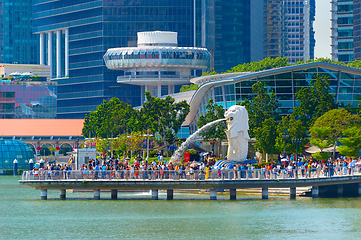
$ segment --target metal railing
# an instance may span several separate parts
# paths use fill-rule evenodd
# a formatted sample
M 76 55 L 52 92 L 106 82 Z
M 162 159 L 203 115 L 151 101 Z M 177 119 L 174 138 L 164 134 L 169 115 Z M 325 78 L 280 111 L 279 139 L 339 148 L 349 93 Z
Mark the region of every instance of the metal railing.
M 129 170 L 112 170 L 108 171 L 96 170 L 69 170 L 71 171 L 53 170 L 24 171 L 22 175 L 22 180 L 77 180 L 87 179 L 94 180 L 122 180 L 126 181 L 133 180 L 142 181 L 165 180 L 194 180 L 198 181 L 209 180 L 234 180 L 257 179 L 295 179 L 318 178 L 322 178 L 338 176 L 351 176 L 361 174 L 359 167 L 335 167 L 337 168 L 327 169 L 316 168 L 310 169 L 294 169 L 290 170 L 286 169 L 268 169 L 228 170 L 219 170 L 215 169 L 209 170 Z

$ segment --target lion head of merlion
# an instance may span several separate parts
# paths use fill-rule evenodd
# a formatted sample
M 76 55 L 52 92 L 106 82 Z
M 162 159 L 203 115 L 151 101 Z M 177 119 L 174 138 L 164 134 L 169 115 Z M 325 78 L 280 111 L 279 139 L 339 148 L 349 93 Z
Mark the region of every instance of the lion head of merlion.
M 248 113 L 245 107 L 237 105 L 233 105 L 226 111 L 225 116 L 227 120 L 228 129 L 227 129 L 229 136 L 229 138 L 234 138 L 238 136 L 239 136 L 240 132 L 243 132 L 243 137 L 247 139 L 249 139 L 248 130 L 249 130 L 248 119 Z

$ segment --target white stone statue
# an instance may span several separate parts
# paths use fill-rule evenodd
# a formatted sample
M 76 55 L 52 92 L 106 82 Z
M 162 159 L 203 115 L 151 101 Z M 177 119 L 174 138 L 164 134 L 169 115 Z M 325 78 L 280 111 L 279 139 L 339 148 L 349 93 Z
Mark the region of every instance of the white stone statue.
M 227 110 L 225 114 L 225 118 L 227 119 L 227 123 L 228 127 L 226 131 L 227 136 L 228 140 L 228 148 L 227 159 L 233 161 L 237 161 L 241 162 L 246 160 L 248 151 L 248 141 L 250 138 L 248 134 L 249 127 L 248 122 L 248 113 L 245 107 L 237 105 L 233 105 Z

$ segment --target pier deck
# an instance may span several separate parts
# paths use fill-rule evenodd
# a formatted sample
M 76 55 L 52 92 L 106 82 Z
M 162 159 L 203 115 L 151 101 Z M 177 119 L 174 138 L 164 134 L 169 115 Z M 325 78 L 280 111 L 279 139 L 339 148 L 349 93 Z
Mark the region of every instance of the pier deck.
M 244 175 L 233 172 L 229 172 L 223 175 L 219 178 L 214 174 L 209 174 L 209 178 L 205 179 L 204 175 L 200 174 L 196 174 L 191 177 L 187 176 L 183 179 L 176 174 L 158 175 L 153 179 L 149 179 L 150 175 L 144 173 L 137 175 L 137 179 L 133 179 L 134 176 L 124 174 L 118 175 L 126 178 L 117 179 L 115 175 L 104 173 L 100 173 L 96 175 L 92 175 L 90 179 L 88 175 L 85 176 L 78 171 L 72 171 L 72 173 L 45 173 L 41 176 L 34 176 L 29 172 L 25 172 L 22 179 L 18 183 L 31 187 L 42 190 L 42 199 L 46 199 L 46 190 L 60 190 L 61 194 L 61 198 L 65 198 L 65 189 L 81 189 L 94 190 L 94 199 L 99 199 L 100 190 L 111 190 L 113 195 L 119 190 L 153 190 L 154 199 L 157 199 L 158 193 L 158 189 L 167 190 L 169 193 L 169 199 L 173 199 L 173 189 L 209 189 L 211 193 L 211 199 L 215 198 L 214 192 L 218 189 L 230 189 L 231 195 L 236 189 L 257 188 L 262 188 L 262 199 L 268 199 L 268 188 L 290 188 L 290 194 L 291 198 L 295 198 L 296 190 L 297 187 L 312 187 L 312 191 L 313 197 L 318 198 L 318 188 L 321 186 L 334 186 L 337 190 L 338 195 L 342 195 L 343 191 L 343 185 L 348 184 L 358 184 L 358 194 L 361 194 L 361 174 L 357 173 L 329 177 L 321 174 L 317 177 L 310 177 L 306 174 L 298 173 L 296 179 L 296 174 L 278 175 L 269 174 L 263 175 L 255 171 L 250 174 L 245 174 L 244 178 L 240 178 Z

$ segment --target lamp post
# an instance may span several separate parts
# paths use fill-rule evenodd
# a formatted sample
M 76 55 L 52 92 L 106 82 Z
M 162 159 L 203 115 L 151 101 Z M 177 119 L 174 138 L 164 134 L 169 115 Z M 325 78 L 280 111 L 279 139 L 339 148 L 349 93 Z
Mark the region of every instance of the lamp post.
M 79 146 L 79 138 L 78 136 L 76 143 L 77 143 L 77 147 L 76 162 L 74 167 L 77 171 L 78 169 L 78 159 L 79 155 L 78 157 L 79 151 L 78 152 Z
M 285 142 L 284 151 L 284 155 L 286 155 L 286 141 L 288 137 L 289 139 L 289 134 L 288 133 L 284 133 L 283 135 L 282 133 L 282 139 L 283 137 Z
M 302 139 L 300 138 L 294 138 L 296 139 L 292 139 L 292 143 L 296 143 L 296 168 L 295 166 L 296 172 L 296 178 L 298 178 L 297 172 L 298 168 L 297 170 L 298 166 L 297 167 L 298 163 L 298 148 L 300 143 L 302 143 Z

